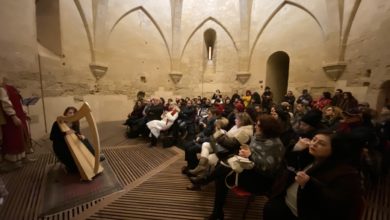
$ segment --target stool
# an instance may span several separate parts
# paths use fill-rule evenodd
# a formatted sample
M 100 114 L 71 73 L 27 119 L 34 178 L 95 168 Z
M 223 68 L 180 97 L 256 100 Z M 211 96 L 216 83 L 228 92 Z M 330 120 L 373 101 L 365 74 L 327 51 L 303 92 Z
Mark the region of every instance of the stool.
M 231 189 L 232 193 L 238 197 L 242 197 L 247 198 L 246 204 L 244 210 L 242 218 L 244 220 L 246 219 L 246 215 L 251 203 L 256 199 L 254 198 L 258 195 L 249 192 L 244 189 L 239 187 L 240 186 L 236 186 Z

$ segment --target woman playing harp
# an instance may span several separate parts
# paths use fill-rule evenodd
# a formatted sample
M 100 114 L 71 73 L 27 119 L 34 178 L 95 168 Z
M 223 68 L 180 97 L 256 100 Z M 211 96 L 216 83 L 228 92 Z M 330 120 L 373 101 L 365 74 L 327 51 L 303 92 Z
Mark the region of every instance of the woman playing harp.
M 75 173 L 79 172 L 75 161 L 72 155 L 66 142 L 65 137 L 67 135 L 73 134 L 73 133 L 77 135 L 78 139 L 82 142 L 93 155 L 95 155 L 95 152 L 92 146 L 88 140 L 85 136 L 81 134 L 80 129 L 80 124 L 78 120 L 76 121 L 66 123 L 70 130 L 63 132 L 60 127 L 57 121 L 53 123 L 50 135 L 50 139 L 53 143 L 52 147 L 53 147 L 54 152 L 59 160 L 64 164 L 68 172 Z M 74 116 L 77 111 L 76 107 L 70 106 L 65 109 L 63 116 Z M 103 155 L 100 156 L 100 161 L 103 161 L 105 159 Z

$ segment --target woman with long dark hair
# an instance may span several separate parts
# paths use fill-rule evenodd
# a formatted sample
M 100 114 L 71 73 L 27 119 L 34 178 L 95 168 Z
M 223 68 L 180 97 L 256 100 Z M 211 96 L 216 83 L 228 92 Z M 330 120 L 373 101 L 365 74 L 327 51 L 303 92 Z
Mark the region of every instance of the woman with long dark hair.
M 265 220 L 273 220 L 282 219 L 286 220 L 295 219 L 308 219 L 327 220 L 331 219 L 358 220 L 363 210 L 363 195 L 361 181 L 359 172 L 356 166 L 356 161 L 360 153 L 358 139 L 350 134 L 335 134 L 329 131 L 320 131 L 309 141 L 300 143 L 304 151 L 308 150 L 310 154 L 314 157 L 314 162 L 306 165 L 304 169 L 298 172 L 294 168 L 290 167 L 275 181 L 274 189 L 271 197 L 265 206 L 263 215 Z
M 94 154 L 94 150 L 92 146 L 88 140 L 85 136 L 81 134 L 80 129 L 80 122 L 76 121 L 68 123 L 70 130 L 66 132 L 62 132 L 56 120 L 52 126 L 50 135 L 50 139 L 53 143 L 52 147 L 54 152 L 59 160 L 64 164 L 68 172 L 73 173 L 77 173 L 78 169 L 65 140 L 65 136 L 70 134 L 74 132 L 92 154 Z M 76 107 L 70 106 L 65 109 L 63 116 L 73 116 L 77 111 Z M 100 161 L 103 161 L 105 158 L 102 154 L 100 157 Z

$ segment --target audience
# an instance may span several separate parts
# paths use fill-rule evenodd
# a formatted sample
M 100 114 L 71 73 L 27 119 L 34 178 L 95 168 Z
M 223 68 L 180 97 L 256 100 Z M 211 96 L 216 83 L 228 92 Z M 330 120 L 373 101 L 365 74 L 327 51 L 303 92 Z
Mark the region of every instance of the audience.
M 389 108 L 385 108 L 376 120 L 376 112 L 369 108 L 368 103 L 358 103 L 351 93 L 337 89 L 333 98 L 329 92 L 324 92 L 316 102 L 305 88 L 296 101 L 292 91 L 288 91 L 281 103 L 273 103 L 271 90 L 267 85 L 261 99 L 256 91 L 247 90 L 245 96 L 240 97 L 237 90 L 232 98 L 220 96 L 216 91 L 214 102 L 207 98 L 198 97 L 176 100 L 184 109 L 192 103 L 196 113 L 194 127 L 196 139 L 184 141 L 185 158 L 188 164 L 181 171 L 189 177 L 191 184 L 186 189 L 201 190 L 201 186 L 215 181 L 215 198 L 212 216 L 207 219 L 223 219 L 224 215 L 223 209 L 228 188 L 235 179 L 228 161 L 235 155 L 239 155 L 255 163 L 254 169 L 245 168 L 238 176 L 238 186 L 250 192 L 271 197 L 264 211 L 264 219 L 357 219 L 363 210 L 362 195 L 363 184 L 367 188 L 366 184 L 386 172 L 390 155 L 388 128 Z M 219 123 L 221 115 L 230 120 L 225 132 Z M 251 138 L 252 125 L 251 118 L 256 120 L 255 135 Z M 180 114 L 179 117 L 186 121 L 187 114 Z M 222 147 L 226 147 L 223 154 L 217 150 Z M 250 141 L 249 147 L 245 144 Z

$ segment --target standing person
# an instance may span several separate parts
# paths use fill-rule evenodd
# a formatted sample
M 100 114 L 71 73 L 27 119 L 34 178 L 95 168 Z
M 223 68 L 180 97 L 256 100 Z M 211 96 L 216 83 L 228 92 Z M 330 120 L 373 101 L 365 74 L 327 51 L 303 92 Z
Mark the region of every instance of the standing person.
M 22 98 L 18 90 L 14 86 L 6 84 L 1 77 L 0 97 L 3 114 L 5 118 L 5 122 L 2 126 L 3 137 L 2 154 L 5 161 L 0 169 L 0 171 L 7 172 L 21 167 L 23 163 L 34 162 L 36 159 L 30 159 L 26 157 L 26 151 L 30 150 L 31 144 L 29 132 L 27 124 L 28 117 L 22 106 Z
M 264 208 L 263 217 L 266 220 L 275 220 L 279 219 L 288 220 L 298 219 L 309 220 L 328 220 L 332 219 L 359 220 L 364 209 L 363 196 L 360 174 L 355 166 L 360 154 L 359 143 L 359 139 L 349 134 L 335 134 L 332 132 L 324 131 L 318 133 L 310 140 L 301 143 L 303 150 L 308 150 L 310 154 L 314 157 L 314 162 L 306 165 L 303 170 L 297 171 L 291 168 L 285 171 L 283 175 L 279 175 L 275 183 L 271 197 L 266 204 Z
M 265 86 L 265 90 L 263 94 L 262 95 L 262 103 L 263 111 L 265 111 L 269 113 L 270 111 L 273 100 L 273 93 L 271 92 L 271 88 L 267 86 L 266 88 Z

